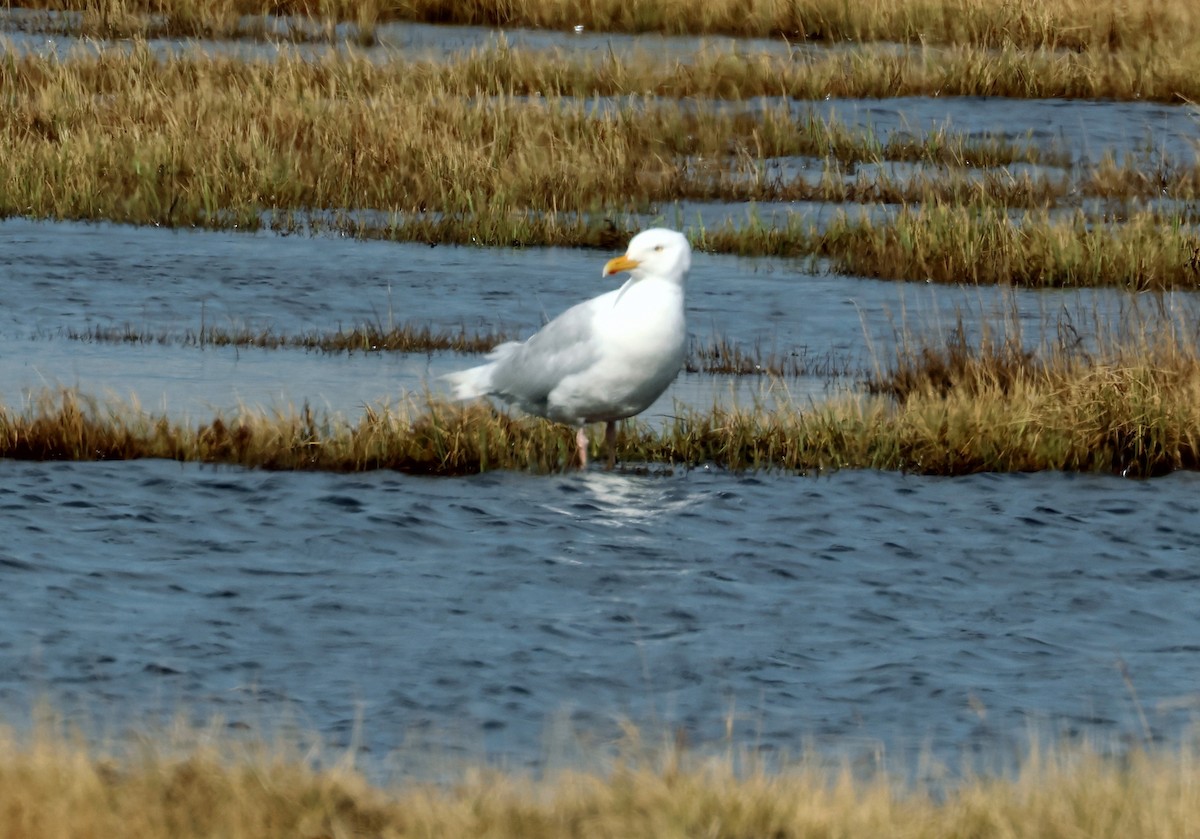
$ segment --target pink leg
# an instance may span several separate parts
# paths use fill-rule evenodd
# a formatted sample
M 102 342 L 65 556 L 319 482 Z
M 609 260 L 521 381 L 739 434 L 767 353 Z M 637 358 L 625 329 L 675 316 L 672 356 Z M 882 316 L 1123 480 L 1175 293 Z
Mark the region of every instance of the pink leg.
M 581 469 L 586 469 L 588 460 L 587 456 L 588 440 L 584 426 L 578 429 L 576 440 L 579 458 L 579 464 Z
M 615 421 L 608 421 L 606 425 L 605 436 L 605 441 L 608 457 L 607 469 L 610 471 L 615 468 L 616 460 L 616 452 L 615 448 L 616 434 L 616 425 Z

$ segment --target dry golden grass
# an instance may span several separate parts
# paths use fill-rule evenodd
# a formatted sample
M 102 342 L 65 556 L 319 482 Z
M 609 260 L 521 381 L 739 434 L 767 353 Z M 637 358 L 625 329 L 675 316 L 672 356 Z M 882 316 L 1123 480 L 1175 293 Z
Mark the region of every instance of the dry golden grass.
M 943 345 L 901 341 L 894 362 L 883 363 L 868 383 L 869 394 L 840 396 L 814 406 L 794 404 L 776 394 L 773 406 L 686 408 L 656 427 L 630 421 L 620 425 L 616 448 L 621 462 L 685 467 L 708 463 L 734 470 L 871 468 L 943 475 L 1036 470 L 1096 471 L 1143 477 L 1200 467 L 1200 336 L 1195 320 L 1165 305 L 1155 312 L 1125 312 L 1122 330 L 1098 329 L 1094 338 L 1046 344 L 1036 353 L 1028 352 L 1014 330 L 972 344 L 953 334 Z M 134 406 L 100 403 L 70 391 L 44 395 L 23 410 L 0 410 L 0 458 L 97 460 L 154 457 L 275 469 L 367 470 L 380 468 L 448 476 L 502 468 L 552 473 L 573 462 L 572 430 L 539 419 L 509 416 L 484 403 L 450 404 L 432 397 L 368 410 L 356 421 L 316 415 L 307 408 L 270 415 L 252 411 L 191 425 L 144 413 Z
M 772 225 L 731 225 L 697 234 L 699 248 L 716 252 L 789 256 L 818 255 L 830 259 L 835 271 L 858 276 L 956 284 L 997 284 L 1039 288 L 1115 286 L 1137 290 L 1197 287 L 1200 283 L 1200 234 L 1184 220 L 1149 211 L 1134 212 L 1123 223 L 1106 223 L 1078 211 L 1061 217 L 1037 210 L 1015 219 L 1001 207 L 934 204 L 913 209 L 905 206 L 891 218 L 876 222 L 841 214 L 819 231 L 800 215 Z
M 137 329 L 130 325 L 119 327 L 94 326 L 83 330 L 68 329 L 63 333 L 68 339 L 84 342 L 175 345 L 194 347 L 216 346 L 254 347 L 266 349 L 295 348 L 333 353 L 380 352 L 433 352 L 486 353 L 501 343 L 522 337 L 496 329 L 468 331 L 465 326 L 455 330 L 437 330 L 426 324 L 405 324 L 388 328 L 380 324 L 370 324 L 359 327 L 328 332 L 310 332 L 298 334 L 287 334 L 270 330 L 228 329 L 206 325 L 197 330 L 174 333 L 164 330 L 154 332 Z
M 82 10 L 84 19 L 70 29 L 75 33 L 106 36 L 161 35 L 224 37 L 258 33 L 253 21 L 240 20 L 241 16 L 298 15 L 330 26 L 339 20 L 356 23 L 361 37 L 370 38 L 377 22 L 395 19 L 504 27 L 524 26 L 570 31 L 576 25 L 600 31 L 782 36 L 796 42 L 883 41 L 972 44 L 990 47 L 1011 45 L 1084 51 L 1195 43 L 1200 32 L 1200 14 L 1188 0 L 1158 0 L 1146 3 L 1096 3 L 1083 0 L 1013 0 L 1004 4 L 982 0 L 798 0 L 786 3 L 770 0 L 598 0 L 583 4 L 561 0 L 198 0 L 107 0 L 97 3 L 74 0 L 29 0 L 28 7 Z
M 992 204 L 958 206 L 935 201 L 926 206 L 906 207 L 876 221 L 859 214 L 839 213 L 819 227 L 804 212 L 759 213 L 751 206 L 744 220 L 732 220 L 709 227 L 699 224 L 686 228 L 694 248 L 704 252 L 746 256 L 807 257 L 822 260 L 822 268 L 846 275 L 930 283 L 1019 286 L 1033 288 L 1119 287 L 1132 290 L 1193 289 L 1200 286 L 1200 238 L 1191 216 L 1136 209 L 1121 221 L 1104 220 L 1080 211 L 1056 214 L 1039 209 L 1015 216 Z M 352 214 L 336 214 L 320 221 L 284 215 L 269 222 L 283 232 L 298 229 L 363 238 L 479 246 L 567 246 L 615 248 L 635 234 L 639 220 L 627 217 L 597 221 L 584 215 L 514 211 L 499 215 L 481 212 L 470 216 L 397 218 L 384 224 Z
M 1096 225 L 1082 215 L 1063 222 L 1041 213 L 1014 228 L 996 207 L 1052 207 L 1071 193 L 1127 202 L 1168 191 L 1179 200 L 1200 193 L 1200 170 L 1165 163 L 1151 170 L 1107 159 L 1092 171 L 1059 177 L 968 172 L 1012 162 L 1046 160 L 1046 153 L 1012 142 L 970 140 L 942 129 L 923 135 L 880 138 L 813 117 L 797 119 L 783 107 L 741 114 L 702 104 L 639 99 L 598 111 L 574 99 L 452 96 L 443 80 L 335 53 L 313 62 L 293 58 L 258 62 L 194 55 L 158 60 L 143 46 L 62 60 L 10 55 L 0 62 L 0 94 L 8 104 L 0 125 L 0 214 L 218 227 L 332 230 L 353 235 L 445 243 L 616 246 L 627 236 L 623 215 L 673 200 L 814 200 L 921 203 L 891 223 L 866 225 L 844 220 L 819 233 L 797 218 L 771 231 L 753 225 L 700 232 L 704 248 L 723 252 L 826 256 L 847 273 L 903 279 L 1057 285 L 1193 286 L 1197 243 L 1188 228 L 1150 213 L 1135 213 L 1124 227 Z M 882 171 L 849 178 L 841 161 L 912 160 L 939 166 L 901 180 Z M 825 160 L 822 176 L 773 174 L 768 162 L 784 155 Z
M 159 61 L 141 46 L 61 61 L 35 56 L 9 56 L 0 65 L 0 94 L 9 105 L 0 124 L 0 144 L 10 152 L 0 159 L 0 213 L 59 218 L 101 218 L 138 223 L 255 227 L 262 212 L 313 209 L 505 214 L 511 210 L 617 211 L 675 199 L 763 200 L 814 197 L 872 198 L 989 195 L 1029 202 L 1053 190 L 1044 183 L 1005 183 L 1002 177 L 978 187 L 958 180 L 846 185 L 832 175 L 814 187 L 801 177 L 778 183 L 760 176 L 754 161 L 798 155 L 838 162 L 907 160 L 974 168 L 1017 162 L 1058 162 L 1051 154 L 1005 140 L 971 140 L 942 128 L 923 135 L 881 138 L 812 116 L 798 119 L 783 106 L 753 114 L 730 112 L 710 104 L 635 99 L 594 114 L 586 101 L 513 97 L 461 98 L 403 65 L 377 66 L 364 59 L 332 54 L 316 62 L 294 58 L 254 62 L 194 55 Z
M 1096 98 L 1169 102 L 1196 101 L 1200 86 L 1196 76 L 1200 60 L 1192 50 L 1170 51 L 1153 44 L 1137 50 L 1076 53 L 1044 48 L 1027 50 L 1011 46 L 996 49 L 960 44 L 944 48 L 865 48 L 836 51 L 796 52 L 787 57 L 735 48 L 705 48 L 684 62 L 645 52 L 599 55 L 514 49 L 502 41 L 497 47 L 477 50 L 444 62 L 418 63 L 417 75 L 466 96 L 474 92 L 554 96 L 619 96 L 632 94 L 740 100 L 760 96 L 782 96 L 802 100 L 833 98 L 885 98 L 901 96 L 998 96 L 1016 98 Z
M 885 836 L 918 839 L 1031 836 L 1047 839 L 1174 839 L 1194 836 L 1200 813 L 1200 769 L 1191 751 L 1133 752 L 1117 760 L 1086 749 L 1036 750 L 1012 777 L 969 777 L 941 792 L 901 784 L 882 774 L 865 779 L 799 762 L 771 772 L 756 768 L 736 770 L 733 756 L 705 758 L 670 747 L 620 758 L 610 772 L 562 771 L 540 780 L 478 766 L 453 784 L 411 782 L 387 787 L 372 785 L 348 763 L 319 771 L 282 749 L 231 745 L 217 736 L 183 748 L 145 743 L 138 749 L 97 749 L 75 739 L 42 733 L 22 741 L 7 730 L 0 735 L 0 834 L 17 839 L 118 836 L 129 839 L 320 837 L 577 837 L 740 837 Z

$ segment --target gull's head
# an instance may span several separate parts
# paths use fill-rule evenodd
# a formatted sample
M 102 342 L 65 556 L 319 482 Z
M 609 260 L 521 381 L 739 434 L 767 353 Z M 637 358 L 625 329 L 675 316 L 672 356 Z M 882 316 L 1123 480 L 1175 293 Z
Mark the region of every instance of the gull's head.
M 652 228 L 637 234 L 630 242 L 625 254 L 608 261 L 603 270 L 603 277 L 628 270 L 635 280 L 651 276 L 681 282 L 689 269 L 691 249 L 686 237 L 679 232 L 662 228 Z

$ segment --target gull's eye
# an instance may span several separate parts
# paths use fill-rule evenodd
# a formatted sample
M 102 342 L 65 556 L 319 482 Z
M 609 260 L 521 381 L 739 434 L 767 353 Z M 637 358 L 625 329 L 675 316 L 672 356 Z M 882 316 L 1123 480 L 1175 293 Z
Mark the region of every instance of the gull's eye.
M 662 251 L 664 246 L 662 245 L 658 245 L 654 247 L 655 252 L 660 252 Z

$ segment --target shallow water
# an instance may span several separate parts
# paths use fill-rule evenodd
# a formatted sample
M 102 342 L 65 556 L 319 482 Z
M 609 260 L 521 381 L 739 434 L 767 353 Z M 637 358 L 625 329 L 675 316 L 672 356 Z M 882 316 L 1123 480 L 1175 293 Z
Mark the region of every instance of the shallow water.
M 118 730 L 131 721 L 184 710 L 201 719 L 217 713 L 233 728 L 269 729 L 285 716 L 337 746 L 350 743 L 357 721 L 368 767 L 405 772 L 420 754 L 537 766 L 584 757 L 629 718 L 652 734 L 678 729 L 699 749 L 722 745 L 730 725 L 735 743 L 779 755 L 814 747 L 827 756 L 911 768 L 924 752 L 957 769 L 962 759 L 1004 762 L 1020 752 L 1030 732 L 1110 743 L 1182 737 L 1200 701 L 1196 554 L 1200 547 L 1200 477 L 1188 473 L 1147 484 L 1100 476 L 1008 475 L 946 480 L 852 471 L 817 479 L 696 471 L 669 476 L 495 474 L 456 481 L 387 474 L 276 474 L 145 461 L 119 464 L 5 463 L 0 516 L 7 537 L 0 559 L 0 701 L 18 710 L 43 693 L 69 715 Z
M 375 43 L 367 46 L 355 44 L 356 28 L 345 23 L 336 27 L 332 44 L 325 28 L 305 19 L 283 16 L 244 18 L 247 31 L 262 28 L 276 40 L 225 40 L 156 38 L 147 40 L 149 48 L 162 55 L 199 47 L 208 52 L 251 58 L 272 58 L 282 54 L 316 57 L 335 50 L 351 48 L 357 53 L 383 62 L 401 56 L 410 60 L 443 60 L 469 52 L 494 49 L 501 45 L 525 50 L 574 52 L 597 56 L 620 55 L 651 55 L 687 63 L 703 53 L 732 51 L 788 57 L 862 49 L 858 44 L 818 45 L 794 44 L 779 38 L 734 38 L 718 36 L 660 35 L 652 33 L 632 35 L 589 31 L 581 26 L 562 31 L 509 28 L 503 30 L 482 26 L 459 26 L 400 22 L 381 23 L 374 27 Z M 79 13 L 0 9 L 0 28 L 14 49 L 63 57 L 78 46 L 121 45 L 122 41 L 81 39 L 49 33 L 79 25 Z M 888 49 L 888 45 L 875 44 L 871 50 Z M 896 44 L 892 48 L 901 52 L 905 47 Z
M 327 354 L 318 352 L 82 342 L 65 337 L 95 327 L 129 327 L 149 335 L 183 336 L 206 325 L 290 334 L 409 322 L 452 330 L 501 328 L 523 336 L 577 301 L 613 286 L 599 274 L 608 253 L 558 249 L 482 249 L 229 232 L 175 231 L 104 224 L 48 224 L 14 218 L 0 223 L 0 283 L 9 292 L 0 315 L 0 399 L 12 406 L 45 389 L 72 386 L 99 397 L 136 398 L 145 408 L 196 418 L 242 406 L 281 409 L 305 404 L 354 417 L 366 406 L 397 400 L 409 393 L 443 392 L 437 376 L 478 362 L 478 355 Z M 898 334 L 937 335 L 952 329 L 960 315 L 970 331 L 1015 321 L 1031 344 L 1046 338 L 1064 313 L 1082 325 L 1092 316 L 1117 317 L 1135 298 L 1115 290 L 1019 292 L 916 285 L 813 274 L 803 262 L 698 255 L 688 282 L 690 333 L 699 342 L 722 336 L 750 351 L 830 360 L 838 368 L 869 369 L 890 359 Z M 670 415 L 678 403 L 706 409 L 736 393 L 750 398 L 775 384 L 696 375 L 682 377 L 649 412 L 651 418 Z M 825 394 L 823 377 L 787 381 L 786 387 L 802 402 Z M 1191 297 L 1176 294 L 1167 303 L 1189 309 Z

